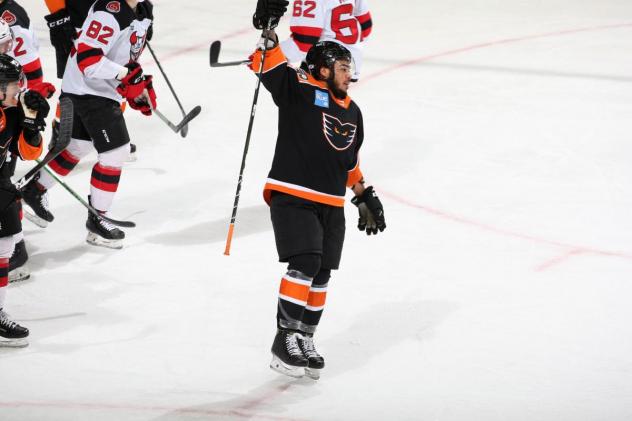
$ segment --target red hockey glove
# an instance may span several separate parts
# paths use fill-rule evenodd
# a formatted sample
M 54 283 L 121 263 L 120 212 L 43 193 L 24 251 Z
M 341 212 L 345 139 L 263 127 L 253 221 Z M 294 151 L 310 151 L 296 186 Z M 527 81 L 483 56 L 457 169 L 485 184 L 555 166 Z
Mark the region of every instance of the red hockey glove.
M 139 110 L 143 114 L 147 116 L 152 116 L 152 109 L 155 109 L 157 105 L 156 98 L 156 94 L 153 88 L 152 79 L 152 75 L 145 76 L 146 86 L 145 90 L 142 95 L 128 102 L 132 109 Z
M 351 202 L 358 207 L 359 212 L 358 229 L 362 231 L 366 231 L 367 235 L 376 234 L 380 231 L 381 233 L 386 227 L 383 206 L 372 186 L 368 186 L 361 195 L 353 198 Z
M 46 82 L 41 82 L 29 88 L 29 90 L 37 92 L 43 97 L 47 99 L 50 99 L 56 91 L 56 90 L 55 86 L 50 83 Z
M 120 83 L 116 89 L 118 93 L 122 96 L 131 104 L 135 99 L 143 94 L 147 84 L 146 77 L 143 73 L 141 66 L 135 61 L 124 66 L 128 68 L 128 74 L 122 78 Z

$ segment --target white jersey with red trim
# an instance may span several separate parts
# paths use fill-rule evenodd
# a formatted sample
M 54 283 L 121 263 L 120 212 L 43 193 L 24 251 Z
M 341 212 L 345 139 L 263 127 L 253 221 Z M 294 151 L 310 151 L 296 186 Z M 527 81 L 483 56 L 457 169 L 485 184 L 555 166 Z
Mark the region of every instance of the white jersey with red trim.
M 43 81 L 43 75 L 39 53 L 39 44 L 34 32 L 31 28 L 31 22 L 25 10 L 13 0 L 5 0 L 0 6 L 0 17 L 4 19 L 11 28 L 15 39 L 12 50 L 7 53 L 18 61 L 22 67 L 28 82 L 28 87 L 31 87 Z
M 91 8 L 84 22 L 75 45 L 67 62 L 62 83 L 62 92 L 77 95 L 91 95 L 109 98 L 122 103 L 123 98 L 117 93 L 116 88 L 120 83 L 115 77 L 124 70 L 124 65 L 138 60 L 144 48 L 148 29 L 151 24 L 153 16 L 151 2 L 139 2 L 136 11 L 132 10 L 125 0 L 97 0 Z
M 366 0 L 293 0 L 292 15 L 290 22 L 291 37 L 280 43 L 283 52 L 290 62 L 294 63 L 302 61 L 310 47 L 318 41 L 336 41 L 342 44 L 351 51 L 355 64 L 355 79 L 359 75 L 362 64 L 362 57 L 361 44 L 369 35 L 372 29 L 372 20 Z

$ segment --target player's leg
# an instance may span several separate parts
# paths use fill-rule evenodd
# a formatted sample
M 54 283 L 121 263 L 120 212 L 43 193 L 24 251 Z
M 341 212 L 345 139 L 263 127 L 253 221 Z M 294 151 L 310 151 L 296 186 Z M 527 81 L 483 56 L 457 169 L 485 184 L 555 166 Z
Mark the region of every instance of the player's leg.
M 13 238 L 15 246 L 9 261 L 9 283 L 17 282 L 26 280 L 30 278 L 30 270 L 26 264 L 28 260 L 28 255 L 24 239 L 23 231 L 21 231 L 14 235 Z M 20 208 L 20 219 L 22 213 Z
M 345 221 L 343 208 L 319 205 L 320 215 L 324 231 L 322 260 L 320 270 L 315 276 L 311 285 L 301 325 L 301 335 L 298 342 L 308 360 L 308 366 L 305 370 L 307 376 L 317 380 L 320 376 L 320 372 L 325 366 L 324 359 L 315 348 L 314 335 L 318 326 L 325 307 L 328 285 L 332 269 L 338 269 L 340 263 L 345 233 Z
M 5 306 L 6 292 L 8 284 L 8 278 L 9 260 L 14 248 L 14 235 L 21 231 L 21 225 L 18 212 L 18 202 L 14 202 L 0 213 L 0 347 L 23 347 L 28 345 L 27 339 L 29 332 L 27 329 L 14 322 L 4 310 Z
M 271 216 L 279 260 L 288 263 L 287 271 L 281 280 L 277 308 L 277 331 L 272 348 L 273 359 L 270 368 L 287 375 L 297 377 L 304 375 L 308 362 L 298 344 L 304 312 L 313 278 L 320 271 L 323 231 L 313 203 L 302 199 L 276 192 L 271 199 Z
M 89 134 L 85 128 L 80 115 L 77 111 L 77 107 L 81 105 L 72 97 L 74 108 L 72 137 L 68 147 L 49 163 L 48 167 L 58 175 L 63 177 L 69 174 L 77 165 L 81 159 L 90 153 L 93 149 Z M 43 170 L 36 174 L 32 181 L 27 184 L 22 191 L 23 197 L 23 201 L 28 207 L 25 213 L 26 217 L 32 222 L 41 227 L 46 227 L 48 223 L 54 221 L 54 216 L 50 210 L 48 196 L 48 190 L 53 187 L 56 183 L 53 177 Z
M 102 98 L 98 98 L 92 101 L 98 105 L 100 113 L 85 115 L 85 124 L 92 138 L 93 143 L 98 153 L 98 161 L 93 167 L 91 177 L 89 203 L 101 213 L 106 214 L 110 209 L 117 191 L 124 163 L 128 160 L 130 151 L 129 136 L 120 106 L 114 101 Z M 87 241 L 91 244 L 113 248 L 122 248 L 125 233 L 111 224 L 89 213 L 86 225 L 88 232 Z

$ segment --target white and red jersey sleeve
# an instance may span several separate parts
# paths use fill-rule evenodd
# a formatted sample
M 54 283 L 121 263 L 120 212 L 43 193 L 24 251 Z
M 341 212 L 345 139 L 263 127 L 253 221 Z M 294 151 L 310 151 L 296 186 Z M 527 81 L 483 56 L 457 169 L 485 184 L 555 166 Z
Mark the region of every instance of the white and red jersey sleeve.
M 78 38 L 75 43 L 76 47 L 76 62 L 79 69 L 84 76 L 88 78 L 103 79 L 113 79 L 123 70 L 123 66 L 114 62 L 108 57 L 108 53 L 117 43 L 118 39 L 121 35 L 121 29 L 116 19 L 109 13 L 102 11 L 97 11 L 88 15 L 83 25 Z
M 355 5 L 354 11 L 354 15 L 357 19 L 360 24 L 361 28 L 361 41 L 364 41 L 370 34 L 372 30 L 372 20 L 367 1 L 365 0 L 356 0 Z
M 36 37 L 31 29 L 16 25 L 12 27 L 15 39 L 12 54 L 15 59 L 22 65 L 28 84 L 29 88 L 42 82 L 43 80 L 43 73 L 39 53 L 39 45 Z
M 139 3 L 136 11 L 131 9 L 125 0 L 97 0 L 92 6 L 83 24 L 70 56 L 67 62 L 62 83 L 62 92 L 78 95 L 91 95 L 109 98 L 120 102 L 123 98 L 115 91 L 120 82 L 115 78 L 125 70 L 125 65 L 138 60 L 144 49 L 148 29 L 153 18 L 151 4 L 147 2 Z

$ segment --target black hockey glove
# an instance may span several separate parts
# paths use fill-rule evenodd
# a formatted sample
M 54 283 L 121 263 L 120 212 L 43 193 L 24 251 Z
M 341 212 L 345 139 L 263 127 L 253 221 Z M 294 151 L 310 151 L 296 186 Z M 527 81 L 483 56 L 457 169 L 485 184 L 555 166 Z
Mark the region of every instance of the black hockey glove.
M 386 227 L 383 206 L 372 186 L 368 186 L 360 196 L 354 197 L 351 201 L 354 205 L 358 207 L 359 212 L 358 229 L 362 231 L 366 231 L 367 235 L 376 234 L 383 231 Z
M 267 28 L 268 22 L 272 18 L 270 29 L 274 29 L 278 24 L 280 19 L 284 14 L 290 1 L 286 0 L 258 0 L 255 14 L 253 16 L 253 26 L 257 29 L 262 30 Z
M 65 68 L 66 62 L 71 50 L 74 41 L 77 37 L 76 30 L 71 22 L 70 17 L 66 9 L 62 9 L 54 13 L 45 16 L 50 33 L 50 40 L 56 51 L 57 67 L 57 77 L 62 79 Z
M 37 132 L 44 131 L 45 125 L 45 118 L 47 117 L 50 110 L 50 106 L 44 97 L 36 91 L 28 91 L 21 97 L 23 108 L 25 107 L 29 110 L 24 110 L 24 115 L 22 121 L 22 127 L 26 130 L 33 132 Z

